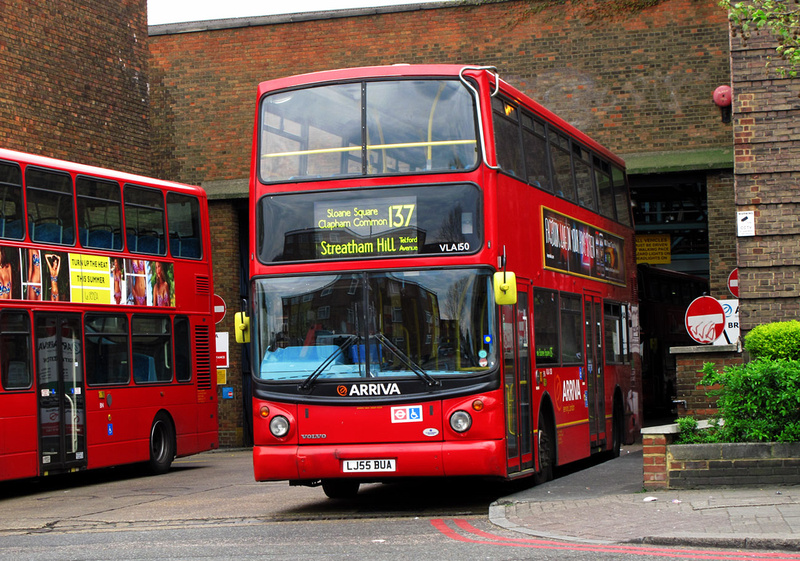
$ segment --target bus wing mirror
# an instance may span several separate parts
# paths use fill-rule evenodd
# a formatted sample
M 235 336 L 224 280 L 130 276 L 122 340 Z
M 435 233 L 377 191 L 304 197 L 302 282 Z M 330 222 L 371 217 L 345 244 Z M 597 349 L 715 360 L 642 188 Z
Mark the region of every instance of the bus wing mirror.
M 239 312 L 234 315 L 235 323 L 235 334 L 237 343 L 250 343 L 250 321 L 248 316 L 243 312 Z
M 504 271 L 494 273 L 493 281 L 495 300 L 498 305 L 512 305 L 517 303 L 517 290 L 515 273 L 511 272 Z

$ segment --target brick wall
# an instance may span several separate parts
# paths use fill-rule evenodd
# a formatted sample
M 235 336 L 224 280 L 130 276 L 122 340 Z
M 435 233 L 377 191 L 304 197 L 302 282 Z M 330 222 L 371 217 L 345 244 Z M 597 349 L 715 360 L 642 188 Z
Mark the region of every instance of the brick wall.
M 737 351 L 735 345 L 725 346 L 707 346 L 674 347 L 670 349 L 670 353 L 676 357 L 676 391 L 678 403 L 677 410 L 679 417 L 690 416 L 698 420 L 710 418 L 717 410 L 716 397 L 708 396 L 708 391 L 714 387 L 697 385 L 703 377 L 701 371 L 705 363 L 714 363 L 716 371 L 722 371 L 726 366 L 740 365 L 743 361 L 741 353 Z
M 0 129 L 0 146 L 13 149 L 139 173 L 150 174 L 149 103 L 147 71 L 148 43 L 145 0 L 122 0 L 111 2 L 100 0 L 11 0 L 2 3 L 2 22 L 0 26 Z
M 167 34 L 154 27 L 150 39 L 152 57 L 151 66 L 159 175 L 192 183 L 247 177 L 258 83 L 268 79 L 331 68 L 402 63 L 495 64 L 504 78 L 619 154 L 730 147 L 730 127 L 720 125 L 719 109 L 710 100 L 715 87 L 729 82 L 727 18 L 716 0 L 665 0 L 639 13 L 623 13 L 614 19 L 593 18 L 592 3 L 584 0 L 531 12 L 529 1 L 511 0 L 477 5 L 462 4 L 432 9 L 427 5 L 357 16 L 307 20 L 276 16 L 259 20 L 268 24 L 243 27 Z
M 235 342 L 234 327 L 234 313 L 240 310 L 239 296 L 240 292 L 239 233 L 239 214 L 244 201 L 209 201 L 210 226 L 213 233 L 212 252 L 215 292 L 225 300 L 227 308 L 226 316 L 216 327 L 217 332 L 229 332 L 229 367 L 225 371 L 225 382 L 218 387 L 219 401 L 219 439 L 221 447 L 243 446 L 243 411 L 241 346 Z M 233 397 L 229 399 L 222 399 L 222 387 L 233 387 Z
M 735 186 L 737 210 L 752 210 L 755 214 L 755 236 L 738 238 L 740 293 L 740 323 L 743 333 L 762 323 L 797 319 L 800 314 L 800 221 L 800 120 L 796 117 L 800 106 L 800 79 L 779 78 L 774 69 L 781 63 L 774 53 L 776 41 L 766 32 L 753 34 L 745 46 L 738 36 L 731 40 L 731 60 L 733 75 L 734 147 L 735 151 Z
M 708 173 L 707 178 L 707 196 L 709 251 L 709 281 L 710 295 L 718 299 L 729 299 L 733 297 L 728 288 L 727 283 L 730 273 L 737 267 L 736 244 L 736 216 L 732 209 L 731 203 L 734 199 L 734 182 L 732 172 Z
M 689 489 L 730 486 L 797 485 L 800 481 L 800 443 L 723 443 L 701 444 L 673 444 L 679 432 L 678 425 L 661 426 L 643 429 L 643 486 L 646 490 Z

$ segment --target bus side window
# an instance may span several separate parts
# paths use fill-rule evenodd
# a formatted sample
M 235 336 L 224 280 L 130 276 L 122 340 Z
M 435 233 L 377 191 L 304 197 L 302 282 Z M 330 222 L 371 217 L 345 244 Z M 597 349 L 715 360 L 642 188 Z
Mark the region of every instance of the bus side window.
M 557 365 L 560 361 L 559 328 L 559 308 L 557 292 L 548 290 L 534 289 L 534 307 L 533 312 L 536 367 Z
M 497 163 L 504 172 L 524 180 L 520 134 L 518 120 L 518 111 L 516 107 L 499 98 L 493 98 L 492 104 L 494 109 L 493 114 L 495 141 Z
M 200 228 L 200 207 L 198 198 L 169 192 L 167 196 L 167 217 L 169 232 L 169 241 L 170 253 L 175 257 L 194 259 L 199 259 L 203 256 L 202 239 Z
M 28 229 L 33 241 L 52 244 L 67 245 L 73 245 L 75 241 L 75 235 L 73 195 L 73 186 L 71 177 L 67 174 L 38 168 L 28 167 L 25 174 L 26 182 L 26 194 L 28 214 Z
M 79 176 L 76 181 L 79 238 L 82 246 L 86 247 L 122 250 L 122 207 L 120 187 L 117 183 L 84 176 Z
M 6 390 L 14 390 L 27 389 L 32 386 L 31 353 L 31 337 L 30 320 L 28 314 L 23 311 L 4 310 L 0 315 L 0 358 L 2 382 L 2 388 Z
M 134 315 L 131 322 L 133 369 L 134 380 L 138 383 L 170 382 L 172 378 L 172 341 L 169 316 L 154 316 Z
M 604 305 L 604 317 L 605 345 L 606 363 L 613 364 L 618 364 L 626 362 L 627 354 L 625 348 L 625 343 L 627 342 L 626 331 L 626 326 L 623 321 L 623 312 L 624 306 L 619 304 L 606 302 Z
M 23 217 L 24 208 L 22 200 L 22 174 L 18 165 L 2 162 L 0 166 L 0 238 L 19 239 L 24 238 Z
M 552 192 L 547 152 L 546 133 L 545 125 L 523 112 L 522 119 L 522 129 L 524 160 L 528 184 Z
M 84 321 L 85 345 L 84 358 L 87 384 L 92 385 L 126 384 L 130 381 L 128 320 L 124 314 L 113 314 L 93 315 L 87 314 Z
M 178 382 L 187 382 L 192 380 L 192 347 L 189 320 L 186 316 L 177 316 L 174 320 L 174 345 L 176 378 Z
M 562 364 L 579 364 L 583 363 L 583 322 L 580 296 L 571 294 L 561 294 L 561 314 L 560 314 L 561 326 Z
M 162 191 L 126 184 L 124 190 L 124 209 L 126 229 L 126 239 L 129 251 L 136 253 L 141 253 L 155 255 L 166 255 L 166 241 L 164 221 L 164 203 Z

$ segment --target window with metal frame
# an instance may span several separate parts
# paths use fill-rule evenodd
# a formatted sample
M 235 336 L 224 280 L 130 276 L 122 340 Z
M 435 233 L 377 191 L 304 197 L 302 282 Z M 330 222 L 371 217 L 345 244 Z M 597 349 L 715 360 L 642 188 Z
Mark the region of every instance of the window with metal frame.
M 22 175 L 19 165 L 7 162 L 0 162 L 0 238 L 17 239 L 24 239 L 24 211 L 22 185 Z
M 166 255 L 166 240 L 164 222 L 164 199 L 161 191 L 129 184 L 124 186 L 124 209 L 126 229 L 126 241 L 130 252 L 157 255 Z
M 6 390 L 25 390 L 31 388 L 33 382 L 32 377 L 31 330 L 29 314 L 25 311 L 19 310 L 3 310 L 0 314 L 0 373 L 2 381 L 2 388 Z
M 64 245 L 75 245 L 74 203 L 72 179 L 68 174 L 40 168 L 28 167 L 25 174 L 27 211 L 28 217 L 28 228 L 32 241 L 42 243 Z
M 100 385 L 124 385 L 130 382 L 129 340 L 128 321 L 126 314 L 86 314 L 84 321 L 84 336 L 85 346 L 84 359 L 87 384 L 91 386 Z
M 123 246 L 122 225 L 122 200 L 120 186 L 116 182 L 108 181 L 86 176 L 78 176 L 76 183 L 79 238 L 83 247 L 102 249 L 121 250 Z

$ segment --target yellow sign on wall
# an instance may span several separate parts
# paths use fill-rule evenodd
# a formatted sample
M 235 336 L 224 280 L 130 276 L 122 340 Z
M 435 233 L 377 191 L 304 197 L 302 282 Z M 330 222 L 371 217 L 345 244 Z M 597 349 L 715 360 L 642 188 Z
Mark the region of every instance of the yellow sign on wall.
M 669 234 L 645 234 L 636 236 L 636 263 L 659 264 L 667 264 L 671 263 L 671 238 Z

